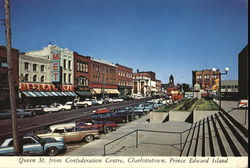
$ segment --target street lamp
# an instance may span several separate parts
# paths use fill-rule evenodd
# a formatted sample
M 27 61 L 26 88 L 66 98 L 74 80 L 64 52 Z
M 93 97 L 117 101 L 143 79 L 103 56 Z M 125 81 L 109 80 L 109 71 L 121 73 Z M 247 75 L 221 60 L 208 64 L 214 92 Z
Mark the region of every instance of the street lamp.
M 219 75 L 219 105 L 221 108 L 221 75 L 227 75 L 228 71 L 229 71 L 229 67 L 226 67 L 224 70 L 226 71 L 224 73 L 220 72 L 216 73 Z M 214 73 L 218 70 L 215 68 L 212 69 L 213 73 Z

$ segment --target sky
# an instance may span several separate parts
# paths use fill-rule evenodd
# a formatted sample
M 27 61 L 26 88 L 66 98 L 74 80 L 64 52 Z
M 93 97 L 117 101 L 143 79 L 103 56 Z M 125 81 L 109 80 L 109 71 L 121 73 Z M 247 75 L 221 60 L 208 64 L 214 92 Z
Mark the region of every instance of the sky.
M 79 54 L 103 59 L 113 63 L 117 63 L 134 69 L 134 73 L 138 68 L 141 71 L 154 71 L 156 74 L 156 78 L 162 81 L 162 83 L 168 83 L 169 76 L 172 74 L 178 83 L 192 83 L 192 71 L 205 69 L 218 68 L 223 72 L 225 67 L 231 68 L 228 74 L 221 79 L 233 80 L 238 79 L 238 54 L 248 43 L 248 14 L 247 12 L 248 0 L 211 0 L 207 1 L 203 0 L 10 0 L 12 40 L 12 47 L 18 49 L 22 52 L 35 50 L 39 50 L 51 43 L 63 48 L 68 48 L 72 51 L 78 52 Z M 6 45 L 5 38 L 5 29 L 1 20 L 0 31 L 0 45 Z M 4 19 L 4 0 L 0 0 L 0 19 Z

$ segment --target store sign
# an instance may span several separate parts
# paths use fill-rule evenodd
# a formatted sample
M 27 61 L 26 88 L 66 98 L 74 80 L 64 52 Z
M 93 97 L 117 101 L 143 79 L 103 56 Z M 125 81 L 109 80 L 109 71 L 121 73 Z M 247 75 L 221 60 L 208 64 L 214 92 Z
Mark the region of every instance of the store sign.
M 52 61 L 52 82 L 60 82 L 60 52 L 58 51 L 53 51 L 52 54 L 52 58 L 53 56 Z
M 61 87 L 57 88 L 55 85 L 51 84 L 46 84 L 30 83 L 19 83 L 19 90 L 22 91 L 74 91 L 75 89 L 74 85 L 62 85 Z

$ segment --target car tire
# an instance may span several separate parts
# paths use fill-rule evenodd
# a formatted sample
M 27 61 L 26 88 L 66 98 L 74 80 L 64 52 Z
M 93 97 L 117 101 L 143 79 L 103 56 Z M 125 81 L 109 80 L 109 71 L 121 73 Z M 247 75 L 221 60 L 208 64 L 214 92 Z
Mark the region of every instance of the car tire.
M 135 115 L 135 117 L 134 117 L 136 120 L 139 119 L 139 115 Z
M 24 118 L 24 115 L 20 115 L 20 118 Z
M 62 110 L 63 111 L 65 111 L 64 107 Z
M 104 130 L 104 134 L 107 134 L 111 132 L 112 130 L 112 128 L 110 127 L 106 127 Z
M 87 107 L 89 105 L 85 104 L 84 103 L 84 107 Z
M 57 148 L 55 147 L 50 147 L 49 149 L 48 147 L 46 154 L 49 156 L 56 156 L 59 152 Z
M 94 140 L 94 136 L 92 135 L 88 135 L 84 137 L 84 141 L 88 143 Z

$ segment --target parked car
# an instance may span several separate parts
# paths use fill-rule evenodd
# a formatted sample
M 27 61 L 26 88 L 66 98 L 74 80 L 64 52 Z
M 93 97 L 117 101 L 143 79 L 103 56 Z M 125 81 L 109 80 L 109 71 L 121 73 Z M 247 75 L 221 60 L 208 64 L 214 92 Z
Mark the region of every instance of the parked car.
M 91 99 L 90 101 L 92 102 L 92 106 L 95 106 L 100 105 L 98 101 L 95 99 Z
M 8 119 L 11 118 L 11 113 L 10 112 L 5 110 L 5 111 L 0 112 L 0 120 L 4 119 Z
M 79 107 L 85 107 L 92 106 L 92 101 L 91 100 L 87 98 L 88 99 L 83 100 L 85 101 L 80 101 L 80 99 L 74 99 L 74 106 Z
M 52 107 L 57 107 L 59 110 L 60 112 L 60 110 L 64 111 L 65 110 L 71 110 L 72 106 L 68 101 L 65 105 L 59 104 L 61 103 L 56 103 L 52 104 L 51 108 Z
M 125 123 L 130 121 L 130 116 L 125 113 L 117 113 L 113 112 L 109 112 L 107 113 L 102 113 L 96 114 L 92 114 L 90 118 L 85 118 L 86 121 L 90 121 L 94 120 L 99 121 L 103 121 L 107 120 L 109 121 L 113 121 L 117 123 Z
M 44 113 L 49 113 L 58 112 L 61 110 L 53 105 L 49 106 L 51 107 L 44 107 L 43 109 Z
M 56 141 L 55 139 L 51 138 L 41 138 L 37 136 L 32 134 L 29 134 L 25 136 L 20 138 L 20 144 L 23 146 L 22 151 L 22 155 L 44 155 L 53 156 L 57 155 L 61 152 L 65 152 L 66 151 L 66 147 L 64 142 L 60 141 Z M 14 155 L 13 138 L 8 138 L 10 139 L 7 139 L 1 144 L 0 149 L 0 155 Z
M 238 104 L 238 108 L 248 108 L 248 100 L 247 99 L 243 99 L 241 100 L 240 100 Z
M 48 107 L 45 105 L 38 105 L 33 108 L 26 108 L 25 111 L 29 112 L 33 112 L 37 115 L 45 114 L 44 113 L 43 108 Z
M 115 131 L 118 126 L 114 121 L 99 121 L 91 120 L 93 121 L 89 122 L 80 121 L 76 123 L 76 127 L 81 128 L 87 128 L 85 129 L 91 128 L 93 127 L 98 129 L 100 133 L 101 132 L 104 132 L 105 134 L 111 132 L 111 131 Z
M 100 135 L 98 129 L 92 129 L 86 130 L 78 128 L 74 126 L 64 126 L 60 125 L 58 126 L 50 127 L 50 131 L 48 133 L 44 134 L 38 134 L 38 136 L 43 138 L 48 137 L 63 137 L 65 143 L 66 142 L 74 142 L 81 141 L 90 142 L 96 138 L 100 138 Z

